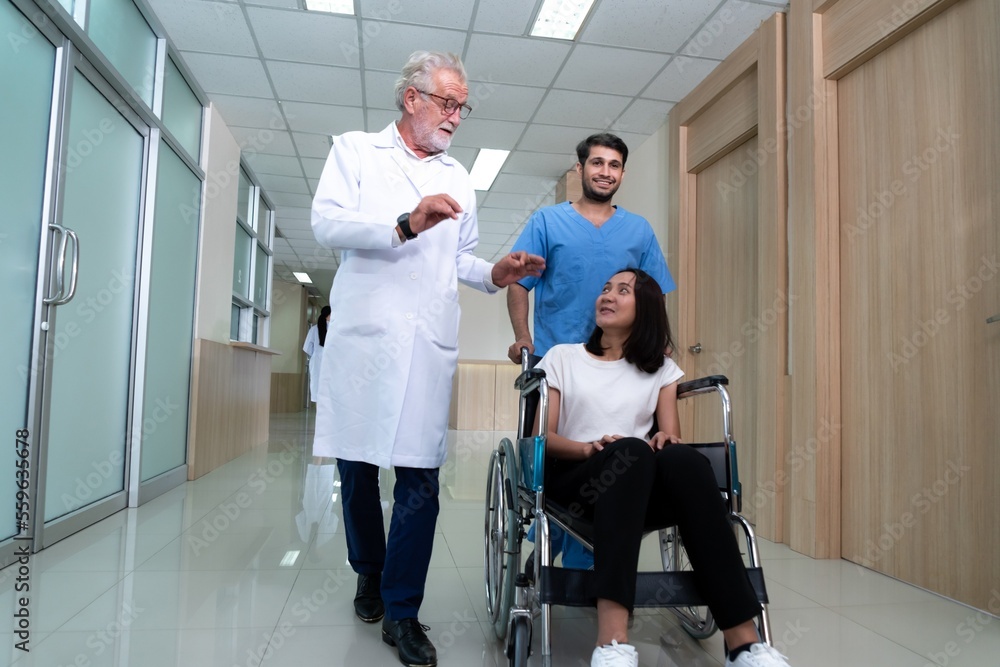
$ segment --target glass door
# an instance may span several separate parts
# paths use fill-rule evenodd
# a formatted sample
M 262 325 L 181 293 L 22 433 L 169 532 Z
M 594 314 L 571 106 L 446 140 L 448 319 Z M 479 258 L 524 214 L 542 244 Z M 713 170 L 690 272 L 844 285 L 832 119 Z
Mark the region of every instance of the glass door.
M 136 305 L 136 265 L 148 129 L 83 59 L 77 55 L 67 82 L 67 119 L 62 150 L 57 218 L 75 253 L 66 281 L 74 288 L 72 299 L 48 308 L 50 367 L 43 418 L 42 452 L 44 525 L 40 547 L 44 547 L 125 506 L 129 448 L 128 438 L 135 342 L 133 336 Z
M 9 562 L 15 549 L 12 538 L 19 532 L 28 533 L 27 526 L 17 526 L 14 509 L 19 499 L 29 523 L 33 515 L 30 493 L 27 482 L 30 476 L 19 471 L 37 472 L 33 467 L 38 445 L 32 397 L 39 383 L 40 360 L 33 351 L 41 347 L 40 310 L 35 306 L 40 297 L 39 258 L 45 250 L 48 237 L 46 226 L 47 157 L 54 144 L 52 102 L 57 69 L 57 48 L 8 0 L 0 0 L 0 35 L 6 36 L 4 54 L 0 59 L 0 86 L 4 99 L 0 107 L 0 157 L 0 191 L 5 208 L 0 229 L 0 309 L 4 323 L 0 331 L 0 434 L 6 455 L 0 466 L 0 564 Z M 25 453 L 24 464 L 16 469 L 14 454 L 17 441 L 25 443 L 19 450 Z

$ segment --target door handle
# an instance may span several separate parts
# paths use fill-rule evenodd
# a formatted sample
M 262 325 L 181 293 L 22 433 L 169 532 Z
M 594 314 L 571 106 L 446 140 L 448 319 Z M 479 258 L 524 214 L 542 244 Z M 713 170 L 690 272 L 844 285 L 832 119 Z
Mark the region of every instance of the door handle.
M 65 228 L 55 223 L 49 223 L 49 229 L 59 234 L 60 238 L 60 247 L 57 255 L 55 276 L 56 286 L 56 292 L 53 296 L 44 298 L 43 303 L 47 305 L 57 305 L 57 302 L 63 297 L 64 287 L 64 281 L 65 259 L 68 242 L 68 238 Z
M 61 238 L 56 263 L 55 279 L 56 283 L 56 292 L 53 296 L 44 298 L 43 303 L 56 306 L 66 304 L 74 298 L 77 286 L 79 258 L 79 242 L 77 234 L 72 230 L 56 223 L 49 223 L 49 229 L 59 233 Z M 72 243 L 73 255 L 69 289 L 66 293 L 66 253 L 71 241 Z
M 702 345 L 699 343 L 694 344 L 696 345 L 689 346 L 689 350 L 693 353 L 696 354 L 700 354 L 702 351 Z

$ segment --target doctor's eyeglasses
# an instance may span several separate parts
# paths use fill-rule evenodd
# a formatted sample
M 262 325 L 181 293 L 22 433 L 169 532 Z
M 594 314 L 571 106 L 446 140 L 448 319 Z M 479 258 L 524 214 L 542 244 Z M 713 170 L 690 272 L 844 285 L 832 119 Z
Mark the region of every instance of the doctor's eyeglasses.
M 461 104 L 456 100 L 451 98 L 447 98 L 425 91 L 417 89 L 420 93 L 428 96 L 440 101 L 439 105 L 446 116 L 449 116 L 459 109 L 460 119 L 465 119 L 472 113 L 472 107 L 467 104 Z

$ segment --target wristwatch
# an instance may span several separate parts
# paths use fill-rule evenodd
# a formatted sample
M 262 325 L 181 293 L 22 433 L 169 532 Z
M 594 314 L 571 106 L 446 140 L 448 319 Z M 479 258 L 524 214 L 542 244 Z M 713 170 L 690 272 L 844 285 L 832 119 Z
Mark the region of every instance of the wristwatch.
M 409 222 L 410 214 L 409 212 L 401 214 L 397 219 L 397 223 L 406 240 L 411 240 L 417 238 L 418 234 L 412 232 Z

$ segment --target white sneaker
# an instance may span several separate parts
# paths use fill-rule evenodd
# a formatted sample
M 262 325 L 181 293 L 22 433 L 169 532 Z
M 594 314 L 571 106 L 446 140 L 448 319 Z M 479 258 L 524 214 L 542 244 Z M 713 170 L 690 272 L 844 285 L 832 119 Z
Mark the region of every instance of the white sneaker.
M 592 655 L 591 663 L 591 667 L 638 667 L 638 655 L 636 649 L 632 646 L 628 644 L 620 644 L 613 639 L 610 645 L 595 648 Z
M 741 652 L 737 657 L 735 661 L 727 658 L 725 662 L 725 667 L 790 667 L 786 657 L 769 645 L 762 643 L 754 643 L 748 651 Z

